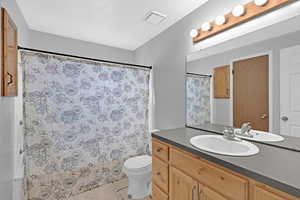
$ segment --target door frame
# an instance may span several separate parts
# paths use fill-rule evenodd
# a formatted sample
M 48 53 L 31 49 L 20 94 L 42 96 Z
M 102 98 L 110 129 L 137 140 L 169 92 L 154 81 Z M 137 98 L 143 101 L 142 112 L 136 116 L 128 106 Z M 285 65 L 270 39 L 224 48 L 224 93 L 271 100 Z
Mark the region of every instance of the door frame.
M 269 51 L 265 51 L 258 53 L 242 57 L 235 58 L 231 60 L 230 61 L 230 100 L 229 98 L 230 104 L 230 125 L 233 126 L 234 122 L 234 118 L 233 95 L 233 73 L 232 75 L 233 66 L 234 62 L 251 58 L 267 55 L 269 59 L 269 73 L 268 71 L 269 79 L 269 104 L 269 132 L 273 132 L 275 131 L 273 125 L 273 89 L 274 91 L 273 84 L 273 76 L 274 72 L 273 57 L 273 51 L 271 50 Z

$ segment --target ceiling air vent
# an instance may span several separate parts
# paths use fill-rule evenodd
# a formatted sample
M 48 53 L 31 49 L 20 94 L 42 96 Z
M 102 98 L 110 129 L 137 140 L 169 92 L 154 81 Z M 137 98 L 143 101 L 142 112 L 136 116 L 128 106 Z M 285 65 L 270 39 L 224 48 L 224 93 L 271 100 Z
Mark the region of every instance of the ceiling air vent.
M 166 19 L 167 16 L 161 13 L 154 11 L 152 11 L 146 15 L 145 20 L 146 22 L 157 25 L 158 24 L 159 24 Z

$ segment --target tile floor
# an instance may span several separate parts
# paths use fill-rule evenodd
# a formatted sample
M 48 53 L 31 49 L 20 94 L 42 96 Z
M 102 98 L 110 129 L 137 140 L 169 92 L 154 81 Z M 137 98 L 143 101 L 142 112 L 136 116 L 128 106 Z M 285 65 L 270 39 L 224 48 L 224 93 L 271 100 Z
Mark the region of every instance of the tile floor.
M 128 188 L 128 183 L 126 179 L 123 180 L 118 182 L 105 185 L 98 188 L 94 190 L 83 193 L 79 195 L 73 197 L 67 200 L 128 200 L 127 190 Z M 140 199 L 143 200 L 150 200 L 150 198 L 146 198 L 144 199 Z

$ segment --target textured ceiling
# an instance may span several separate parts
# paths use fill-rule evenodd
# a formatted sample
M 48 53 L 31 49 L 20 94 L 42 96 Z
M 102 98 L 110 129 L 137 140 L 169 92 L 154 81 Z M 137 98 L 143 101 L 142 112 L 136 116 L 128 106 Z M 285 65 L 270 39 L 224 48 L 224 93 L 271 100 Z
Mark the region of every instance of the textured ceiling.
M 130 50 L 134 50 L 148 41 L 197 8 L 208 0 L 41 0 L 16 0 L 30 28 L 34 30 L 82 40 L 126 49 Z M 151 11 L 157 11 L 167 15 L 167 19 L 158 25 L 150 24 L 144 21 L 144 16 Z

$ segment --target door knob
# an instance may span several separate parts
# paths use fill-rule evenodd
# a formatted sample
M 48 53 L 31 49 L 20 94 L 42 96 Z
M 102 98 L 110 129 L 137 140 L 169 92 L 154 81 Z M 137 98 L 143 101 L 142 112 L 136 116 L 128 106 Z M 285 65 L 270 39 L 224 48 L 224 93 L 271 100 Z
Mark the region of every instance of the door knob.
M 266 114 L 262 114 L 260 118 L 263 119 L 269 118 L 268 117 L 268 115 Z
M 286 116 L 282 116 L 281 119 L 283 121 L 288 121 L 288 117 Z

